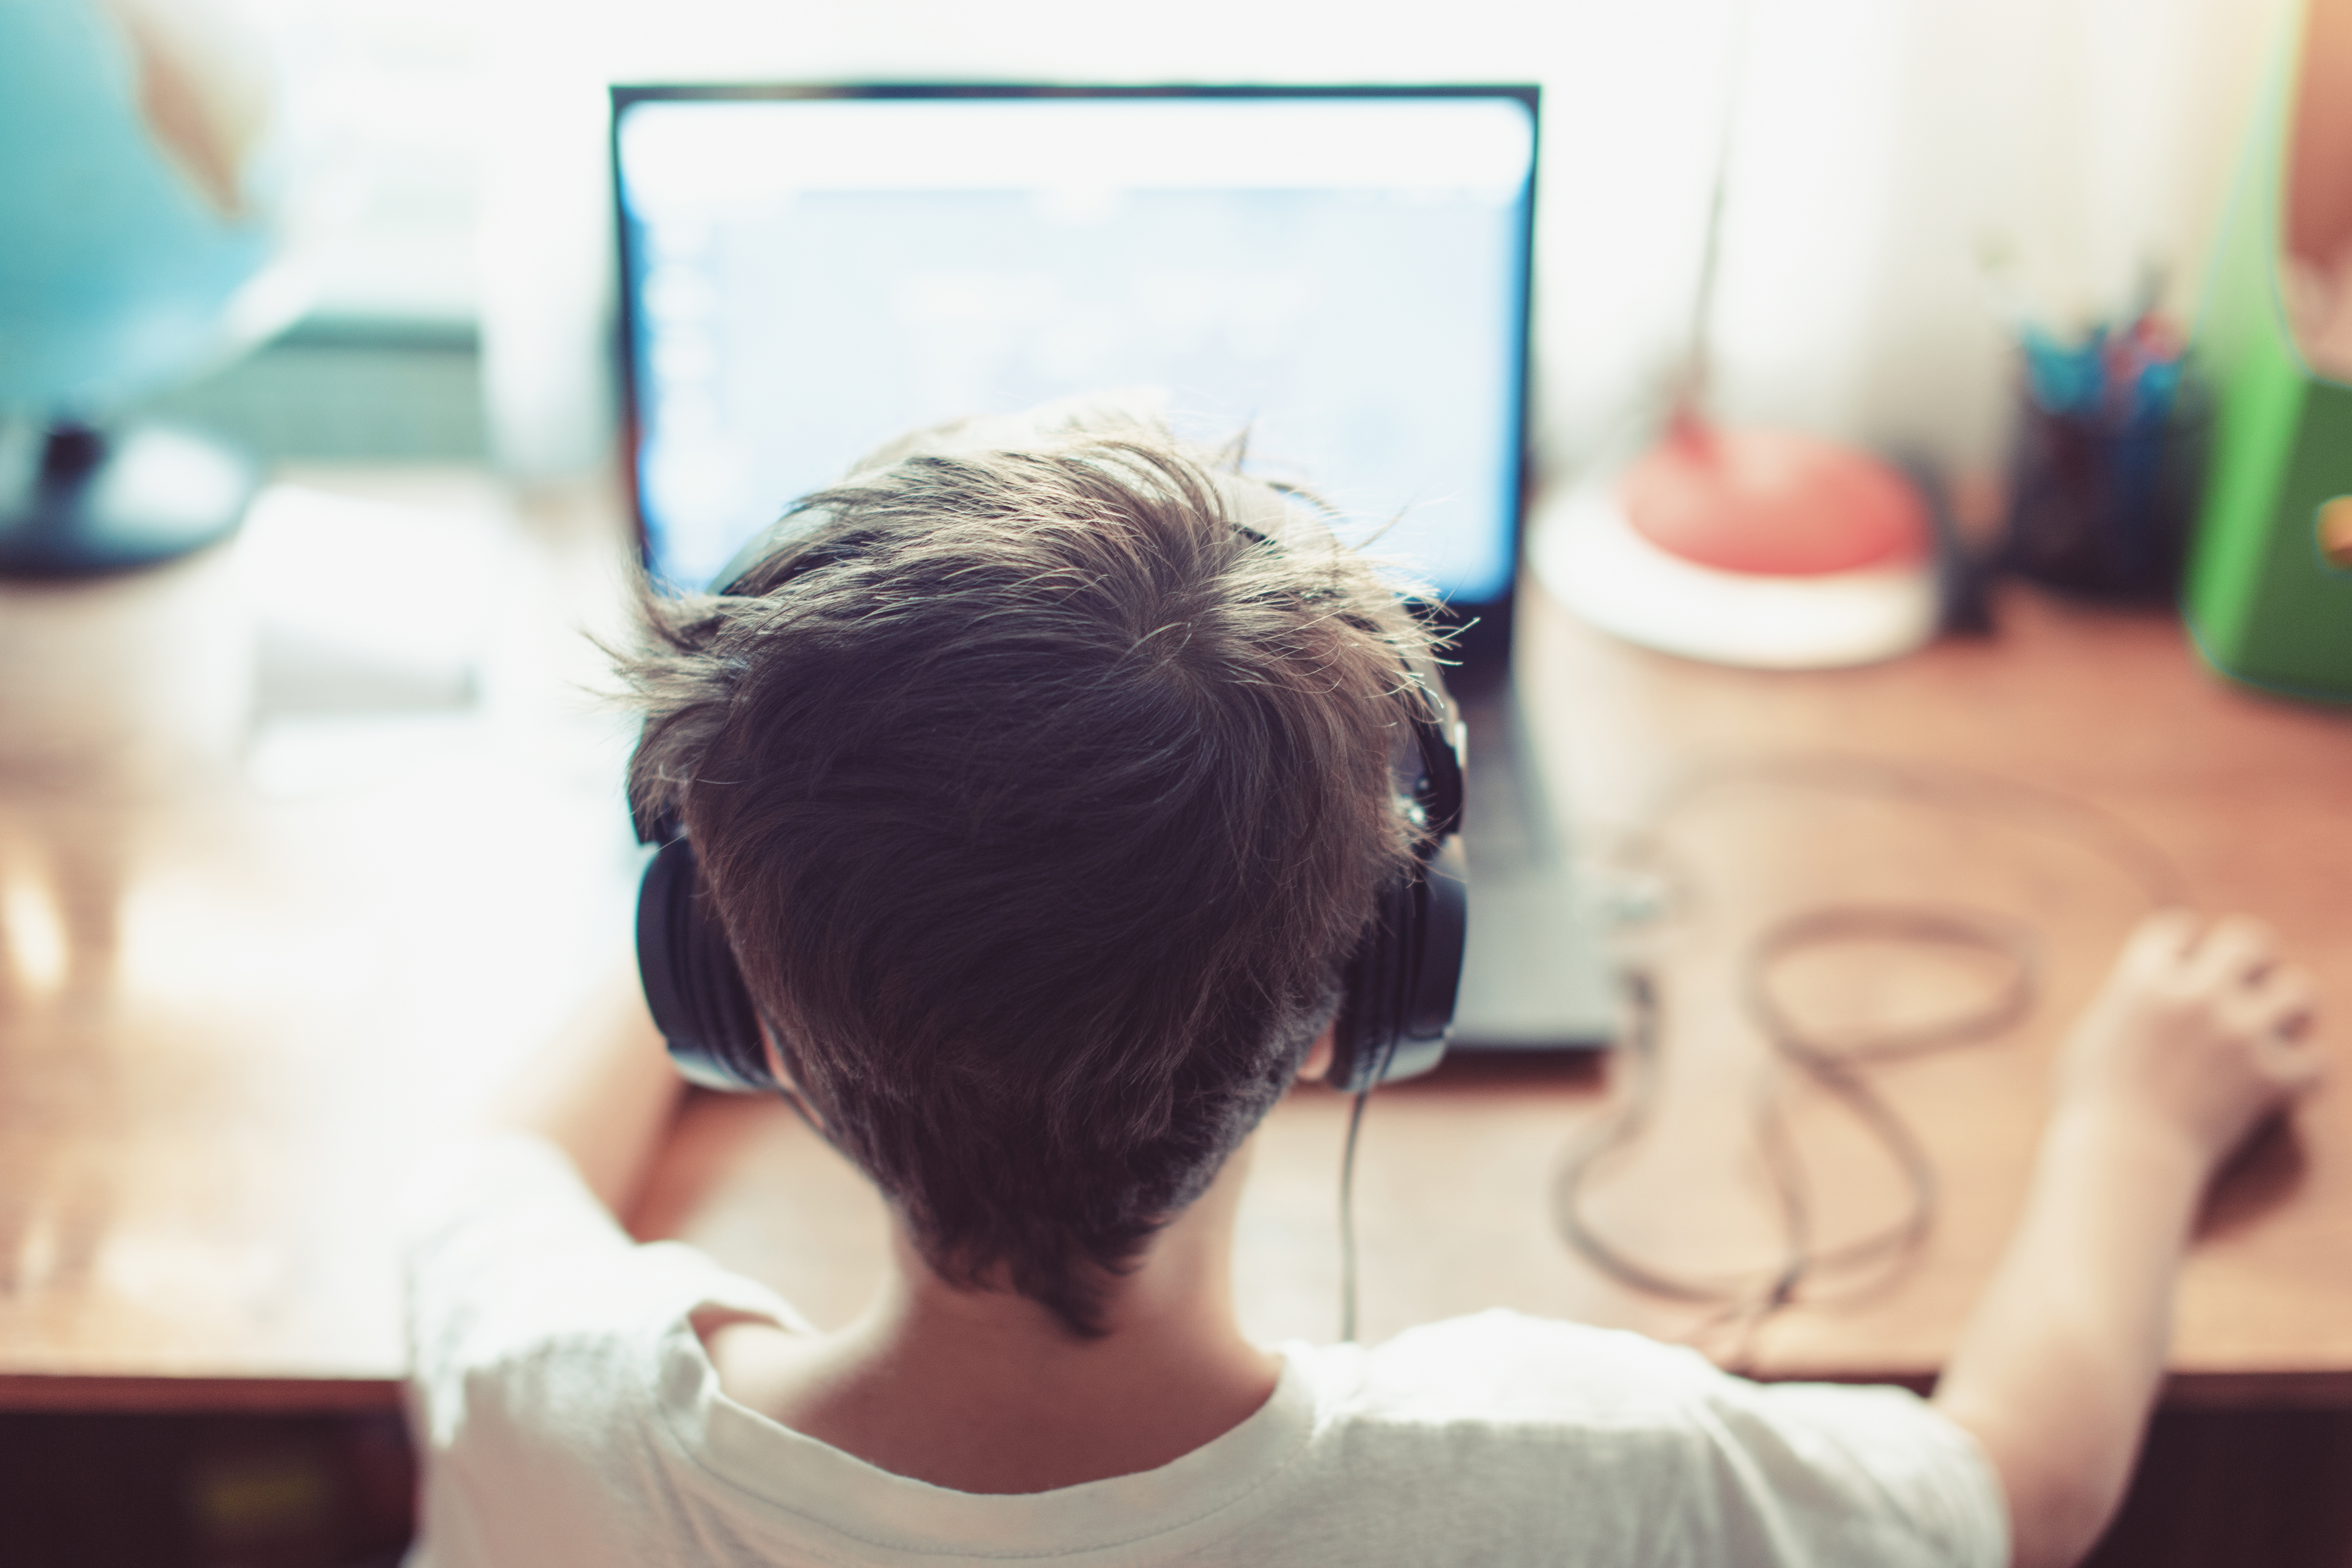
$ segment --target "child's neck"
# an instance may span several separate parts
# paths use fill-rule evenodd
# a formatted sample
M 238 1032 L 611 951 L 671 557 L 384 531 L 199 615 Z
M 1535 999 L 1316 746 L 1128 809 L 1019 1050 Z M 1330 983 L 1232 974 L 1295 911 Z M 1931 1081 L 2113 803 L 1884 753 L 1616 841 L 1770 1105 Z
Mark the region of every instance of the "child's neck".
M 1234 1319 L 1229 1277 L 1233 1219 L 1246 1166 L 1245 1151 L 1235 1155 L 1207 1194 L 1159 1235 L 1138 1269 L 1117 1282 L 1107 1305 L 1105 1336 L 1081 1341 L 1038 1304 L 1009 1292 L 955 1289 L 933 1275 L 902 1234 L 894 1237 L 891 1272 L 867 1310 L 843 1331 L 813 1338 L 740 1320 L 704 1328 L 704 1339 L 728 1395 L 791 1427 L 893 1473 L 950 1489 L 979 1493 L 1036 1492 L 1152 1468 L 1189 1453 L 1245 1420 L 1272 1394 L 1280 1359 L 1248 1343 Z

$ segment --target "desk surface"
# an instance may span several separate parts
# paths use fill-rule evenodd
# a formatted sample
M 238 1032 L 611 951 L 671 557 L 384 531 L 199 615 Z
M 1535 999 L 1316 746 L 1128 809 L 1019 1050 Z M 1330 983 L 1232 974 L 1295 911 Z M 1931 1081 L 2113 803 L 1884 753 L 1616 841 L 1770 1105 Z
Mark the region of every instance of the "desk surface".
M 389 1200 L 401 1162 L 478 1102 L 623 936 L 628 847 L 612 784 L 616 738 L 575 696 L 594 668 L 572 628 L 610 590 L 594 515 L 506 516 L 478 489 L 424 481 L 414 498 L 457 508 L 521 563 L 487 632 L 484 698 L 470 718 L 263 729 L 268 761 L 208 701 L 241 658 L 224 558 L 104 587 L 7 595 L 0 625 L 0 1407 L 381 1405 L 401 1368 Z M 1751 1276 L 1777 1256 L 1748 1109 L 1773 1079 L 1764 1049 L 1727 1000 L 1737 952 L 1764 922 L 1822 898 L 1947 898 L 2029 921 L 2044 946 L 2042 1005 L 2000 1039 L 1875 1073 L 1927 1146 L 1942 1180 L 1937 1226 L 1918 1256 L 1866 1291 L 1793 1308 L 1729 1337 L 1710 1310 L 1647 1298 L 1598 1276 L 1559 1244 L 1548 1204 L 1563 1152 L 1613 1112 L 1625 1090 L 1598 1061 L 1469 1060 L 1374 1100 L 1360 1166 L 1363 1322 L 1369 1335 L 1497 1304 L 1688 1337 L 1769 1375 L 1926 1378 L 1942 1357 L 2018 1206 L 2054 1039 L 2144 900 L 2126 878 L 2063 837 L 1915 806 L 1753 785 L 1716 791 L 1663 834 L 1681 874 L 1675 918 L 1646 940 L 1667 1004 L 1660 1115 L 1587 1189 L 1591 1223 L 1664 1267 Z M 2226 689 L 2203 676 L 2163 618 L 2095 614 L 2012 596 L 1997 641 L 1948 644 L 1875 669 L 1793 676 L 1720 670 L 1638 652 L 1587 632 L 1538 599 L 1523 607 L 1524 663 L 1551 776 L 1597 850 L 1693 766 L 1822 748 L 1994 773 L 2097 804 L 2158 844 L 2206 903 L 2259 910 L 2352 1006 L 2352 839 L 2336 823 L 2352 773 L 2352 721 Z M 2223 1185 L 2182 1289 L 2175 1397 L 2251 1403 L 2352 1403 L 2352 1093 L 2336 1088 Z M 635 1226 L 691 1239 L 783 1289 L 820 1322 L 848 1316 L 875 1277 L 882 1235 L 873 1195 L 778 1107 L 719 1098 L 691 1100 Z M 1336 1330 L 1335 1191 L 1345 1102 L 1303 1089 L 1277 1110 L 1259 1139 L 1236 1269 L 1246 1324 L 1265 1338 L 1328 1338 Z M 1831 1241 L 1894 1213 L 1901 1189 L 1885 1158 L 1829 1104 L 1780 1084 Z M 1873 982 L 1832 974 L 1817 1000 L 1858 1018 L 1910 1005 L 1937 977 Z
M 429 510 L 339 511 L 251 530 L 230 548 L 141 576 L 65 587 L 0 585 L 0 1407 L 367 1406 L 391 1403 L 403 1363 L 392 1202 L 400 1170 L 420 1147 L 474 1110 L 625 937 L 631 845 L 614 773 L 626 736 L 578 691 L 597 671 L 578 627 L 581 605 L 611 602 L 609 523 L 559 510 L 520 518 L 481 479 L 426 474 L 337 481 L 376 500 Z M 318 638 L 340 636 L 362 657 L 404 658 L 402 630 L 431 623 L 427 663 L 459 647 L 480 671 L 478 700 L 454 710 L 347 673 L 339 685 L 367 702 L 320 710 Z

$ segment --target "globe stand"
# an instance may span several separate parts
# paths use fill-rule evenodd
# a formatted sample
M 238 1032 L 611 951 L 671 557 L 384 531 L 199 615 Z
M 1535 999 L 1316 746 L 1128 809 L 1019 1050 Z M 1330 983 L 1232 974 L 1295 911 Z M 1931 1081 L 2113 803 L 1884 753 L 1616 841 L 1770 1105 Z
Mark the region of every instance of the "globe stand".
M 225 539 L 240 525 L 258 482 L 254 466 L 236 451 L 212 439 L 163 426 L 136 426 L 112 436 L 76 420 L 58 419 L 47 428 L 38 460 L 25 479 L 0 481 L 0 577 L 64 579 L 107 574 L 162 564 Z

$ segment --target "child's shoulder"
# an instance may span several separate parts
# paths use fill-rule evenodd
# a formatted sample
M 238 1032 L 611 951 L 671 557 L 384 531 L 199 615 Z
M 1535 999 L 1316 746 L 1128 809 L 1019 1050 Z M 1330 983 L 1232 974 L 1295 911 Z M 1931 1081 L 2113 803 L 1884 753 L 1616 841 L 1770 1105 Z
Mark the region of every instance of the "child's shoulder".
M 1585 1417 L 1622 1421 L 1645 1411 L 1662 1419 L 1735 1382 L 1694 1351 L 1627 1332 L 1497 1309 L 1412 1328 L 1373 1348 L 1338 1347 L 1315 1354 L 1329 1358 L 1328 1384 L 1360 1413 L 1447 1419 L 1472 1411 L 1500 1421 L 1522 1416 L 1554 1423 Z
M 1605 1541 L 1626 1554 L 1648 1554 L 1661 1520 L 1703 1561 L 1757 1530 L 1821 1564 L 1887 1561 L 1996 1563 L 2006 1557 L 2006 1515 L 1997 1482 L 1971 1438 L 1903 1388 L 1757 1383 L 1719 1370 L 1695 1351 L 1628 1333 L 1500 1310 L 1414 1328 L 1377 1347 L 1290 1348 L 1318 1390 L 1317 1452 L 1346 1475 L 1350 1489 L 1412 1494 L 1419 1476 L 1475 1476 L 1486 1507 L 1524 1521 L 1556 1519 L 1565 1488 L 1576 1500 L 1570 1534 L 1586 1545 Z

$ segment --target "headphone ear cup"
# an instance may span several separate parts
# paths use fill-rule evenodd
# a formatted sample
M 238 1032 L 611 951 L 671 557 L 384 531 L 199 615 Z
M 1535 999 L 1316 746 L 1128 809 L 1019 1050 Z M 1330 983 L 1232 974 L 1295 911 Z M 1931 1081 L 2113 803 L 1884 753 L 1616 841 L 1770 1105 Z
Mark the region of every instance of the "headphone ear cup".
M 1458 835 L 1447 837 L 1416 877 L 1420 931 L 1398 1043 L 1391 1054 L 1391 1079 L 1410 1078 L 1437 1066 L 1449 1039 L 1466 951 L 1469 900 L 1467 855 Z
M 1342 1093 L 1361 1093 L 1381 1081 L 1381 1057 L 1389 1046 L 1380 1024 L 1384 1013 L 1377 994 L 1396 965 L 1383 951 L 1397 916 L 1395 883 L 1383 886 L 1363 936 L 1358 939 L 1339 986 L 1339 1016 L 1331 1026 L 1331 1066 L 1323 1081 Z
M 1333 1060 L 1327 1080 L 1334 1089 L 1351 1093 L 1420 1075 L 1437 1066 L 1447 1044 L 1466 944 L 1467 899 L 1466 860 L 1458 837 L 1448 837 L 1432 855 L 1382 889 L 1372 921 L 1346 971 Z
M 778 1087 L 770 1070 L 757 1011 L 708 893 L 690 844 L 682 835 L 664 845 L 648 864 L 642 881 L 637 913 L 637 949 L 641 982 L 650 1012 L 681 1075 L 700 1087 L 730 1091 L 769 1091 Z
M 1335 1025 L 1333 1059 L 1325 1081 L 1345 1094 L 1361 1092 L 1384 1080 L 1393 1046 L 1398 1008 L 1394 994 L 1400 973 L 1401 928 L 1412 919 L 1408 874 L 1381 887 L 1373 914 L 1344 973 L 1341 1004 Z

